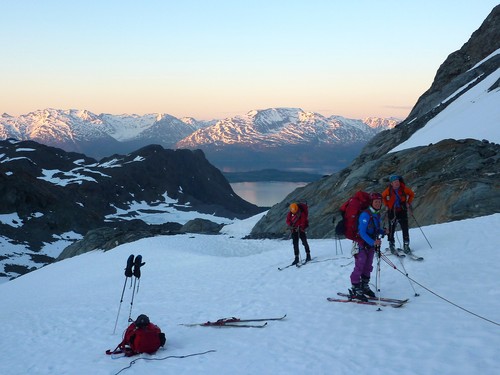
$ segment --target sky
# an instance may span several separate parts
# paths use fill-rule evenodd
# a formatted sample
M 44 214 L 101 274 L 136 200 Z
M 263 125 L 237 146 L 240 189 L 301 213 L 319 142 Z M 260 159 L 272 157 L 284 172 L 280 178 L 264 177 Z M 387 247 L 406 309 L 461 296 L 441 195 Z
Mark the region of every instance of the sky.
M 418 99 L 430 86 L 437 70 L 449 54 L 461 48 L 497 4 L 498 0 L 385 1 L 277 0 L 230 1 L 223 0 L 149 1 L 111 0 L 107 1 L 7 0 L 0 4 L 0 112 L 16 116 L 44 108 L 69 109 L 85 109 L 95 113 L 129 114 L 166 113 L 178 117 L 190 116 L 200 120 L 220 119 L 246 113 L 251 110 L 275 107 L 295 107 L 325 115 L 339 115 L 351 118 L 363 118 L 368 116 L 405 118 Z

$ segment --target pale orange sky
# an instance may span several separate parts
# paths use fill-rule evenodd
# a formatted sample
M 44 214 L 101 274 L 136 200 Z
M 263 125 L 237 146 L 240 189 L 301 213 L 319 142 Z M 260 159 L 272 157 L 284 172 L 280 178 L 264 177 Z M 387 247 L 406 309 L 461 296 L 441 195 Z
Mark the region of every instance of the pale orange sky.
M 200 1 L 110 1 L 100 2 L 47 0 L 2 3 L 0 78 L 0 113 L 18 115 L 45 108 L 70 109 L 86 109 L 95 113 L 167 113 L 177 117 L 191 116 L 201 120 L 229 117 L 256 109 L 275 107 L 297 107 L 327 115 L 334 114 L 354 118 L 372 116 L 405 118 L 421 94 L 428 89 L 438 68 L 448 55 L 461 47 L 496 5 L 496 1 L 424 1 L 415 2 L 359 0 L 355 2 L 337 1 Z

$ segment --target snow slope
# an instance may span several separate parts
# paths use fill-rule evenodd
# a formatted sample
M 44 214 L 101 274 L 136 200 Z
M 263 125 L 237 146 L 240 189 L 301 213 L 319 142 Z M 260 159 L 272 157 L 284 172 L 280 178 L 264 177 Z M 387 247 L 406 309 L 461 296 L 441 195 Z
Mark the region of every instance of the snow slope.
M 398 309 L 327 302 L 325 298 L 347 290 L 353 265 L 348 241 L 310 240 L 312 255 L 325 262 L 311 263 L 299 269 L 294 267 L 278 272 L 277 267 L 286 265 L 293 259 L 291 241 L 273 240 L 242 240 L 261 215 L 225 226 L 223 235 L 183 235 L 149 238 L 120 246 L 108 252 L 96 251 L 47 266 L 0 286 L 2 333 L 0 371 L 2 375 L 89 374 L 98 375 L 127 374 L 385 374 L 494 375 L 500 367 L 500 294 L 497 265 L 500 261 L 497 243 L 500 214 L 422 228 L 431 244 L 431 248 L 418 228 L 411 230 L 412 244 L 417 254 L 426 257 L 423 262 L 390 258 L 397 270 L 382 261 L 380 283 L 383 296 L 410 298 L 408 305 Z M 118 321 L 117 334 L 113 331 L 125 278 L 123 271 L 129 254 L 141 254 L 146 263 L 142 268 L 142 278 L 132 306 L 132 318 L 144 312 L 167 334 L 167 347 L 153 355 L 114 359 L 103 353 L 118 344 L 127 325 L 132 292 L 127 285 Z M 203 322 L 231 316 L 243 318 L 279 316 L 286 313 L 286 320 L 271 322 L 263 329 L 192 327 L 181 327 L 180 323 Z M 210 351 L 216 351 L 184 358 L 177 357 Z
M 436 143 L 446 138 L 461 139 L 470 138 L 480 140 L 486 139 L 491 142 L 500 143 L 500 87 L 490 91 L 489 90 L 500 78 L 500 68 L 474 87 L 467 91 L 455 100 L 442 112 L 433 118 L 421 129 L 416 132 L 406 141 L 395 147 L 391 152 L 395 152 L 414 147 L 421 146 L 426 146 L 432 143 Z M 500 51 L 499 50 L 489 56 L 488 59 L 497 55 Z M 445 102 L 455 95 L 454 93 L 452 96 L 444 101 Z

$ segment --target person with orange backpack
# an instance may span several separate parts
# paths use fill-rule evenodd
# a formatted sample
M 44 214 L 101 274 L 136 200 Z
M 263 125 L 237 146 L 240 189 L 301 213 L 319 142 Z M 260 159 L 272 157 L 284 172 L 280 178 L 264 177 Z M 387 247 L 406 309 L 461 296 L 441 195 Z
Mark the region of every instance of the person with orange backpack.
M 292 240 L 295 258 L 291 265 L 297 265 L 299 262 L 299 237 L 304 247 L 306 254 L 306 258 L 305 262 L 311 261 L 310 249 L 309 245 L 307 241 L 306 230 L 309 226 L 308 217 L 308 208 L 307 204 L 303 203 L 295 203 L 295 202 L 289 205 L 289 211 L 286 218 L 286 223 L 291 231 Z
M 358 244 L 358 252 L 354 255 L 355 261 L 355 265 L 350 277 L 352 288 L 349 292 L 351 298 L 367 302 L 367 296 L 375 298 L 375 293 L 370 289 L 369 284 L 371 273 L 373 269 L 373 260 L 376 251 L 380 251 L 381 239 L 378 237 L 385 235 L 386 231 L 382 226 L 380 215 L 380 210 L 382 206 L 382 194 L 374 192 L 370 194 L 370 204 L 368 208 L 360 213 L 357 226 L 358 238 L 356 241 Z
M 411 188 L 405 185 L 401 176 L 393 175 L 389 177 L 390 184 L 382 193 L 383 202 L 387 209 L 389 222 L 389 234 L 388 232 L 389 248 L 391 253 L 397 255 L 397 250 L 395 246 L 395 240 L 394 236 L 397 224 L 399 221 L 403 236 L 403 252 L 406 254 L 411 254 L 408 219 L 408 210 L 411 214 L 411 204 L 414 198 L 414 193 Z

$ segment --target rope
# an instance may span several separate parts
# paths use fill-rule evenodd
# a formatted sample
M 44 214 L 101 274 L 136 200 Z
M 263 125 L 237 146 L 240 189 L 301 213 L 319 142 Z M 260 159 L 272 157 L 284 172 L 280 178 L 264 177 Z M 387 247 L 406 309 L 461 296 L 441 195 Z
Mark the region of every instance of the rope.
M 113 375 L 117 375 L 119 374 L 123 371 L 132 367 L 132 365 L 136 363 L 137 361 L 143 359 L 141 360 L 157 361 L 164 360 L 172 358 L 182 359 L 185 358 L 202 355 L 213 352 L 216 352 L 216 350 L 208 350 L 208 351 L 197 353 L 190 354 L 181 356 L 169 356 L 161 358 L 154 358 L 140 357 L 130 362 L 128 366 L 123 368 L 115 374 Z
M 382 259 L 390 266 L 421 287 L 437 297 L 454 306 L 476 317 L 498 326 L 500 326 L 500 323 L 494 321 L 482 316 L 467 309 L 443 297 L 424 286 L 404 273 L 400 270 L 389 260 L 385 254 L 382 254 Z
M 405 275 L 406 276 L 408 277 L 408 273 L 403 263 L 402 259 L 398 256 L 397 255 L 398 260 L 402 267 Z M 412 283 L 410 278 L 408 278 L 409 283 L 413 290 L 415 298 L 416 297 L 420 295 L 416 292 L 415 288 Z M 399 243 L 399 236 L 396 236 L 398 240 Z

